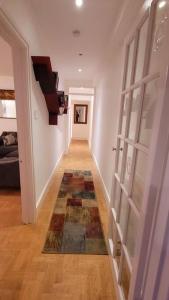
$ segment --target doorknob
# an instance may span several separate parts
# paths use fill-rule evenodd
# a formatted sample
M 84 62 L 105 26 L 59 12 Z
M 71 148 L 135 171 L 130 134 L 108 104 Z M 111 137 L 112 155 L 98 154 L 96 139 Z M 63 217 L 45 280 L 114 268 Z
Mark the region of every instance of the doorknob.
M 116 147 L 113 147 L 112 151 L 116 151 L 118 149 Z M 118 150 L 123 151 L 123 148 L 121 148 Z

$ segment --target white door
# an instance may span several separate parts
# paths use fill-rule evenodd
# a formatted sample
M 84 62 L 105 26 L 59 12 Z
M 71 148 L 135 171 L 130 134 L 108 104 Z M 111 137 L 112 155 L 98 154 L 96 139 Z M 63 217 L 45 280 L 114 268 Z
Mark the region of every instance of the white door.
M 165 88 L 165 74 L 166 64 L 168 56 L 166 46 L 164 41 L 168 24 L 168 1 L 154 1 L 152 5 L 151 10 L 146 13 L 127 44 L 125 61 L 124 74 L 121 96 L 121 107 L 117 140 L 115 164 L 115 172 L 113 180 L 109 241 L 119 294 L 122 299 L 130 299 L 134 300 L 143 299 L 141 295 L 142 291 L 142 284 L 145 273 L 145 263 L 148 254 L 149 240 L 151 233 L 151 228 L 156 206 L 156 197 L 158 193 L 157 185 L 162 175 L 162 166 L 157 158 L 157 152 L 161 155 L 160 157 L 162 162 L 162 155 L 165 145 L 161 145 L 161 149 L 159 150 L 160 135 L 163 104 L 164 106 L 163 96 Z M 159 53 L 163 55 L 163 60 L 159 61 Z M 153 170 L 158 170 L 157 175 Z

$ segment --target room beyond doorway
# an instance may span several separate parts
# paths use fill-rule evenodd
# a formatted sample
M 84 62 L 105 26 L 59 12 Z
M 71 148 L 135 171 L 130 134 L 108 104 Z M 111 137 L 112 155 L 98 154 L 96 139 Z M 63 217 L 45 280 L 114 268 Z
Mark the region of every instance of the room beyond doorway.
M 77 140 L 81 140 L 88 141 L 90 148 L 91 144 L 92 133 L 93 113 L 94 91 L 94 89 L 92 88 L 87 88 L 81 87 L 79 88 L 69 88 L 70 111 L 70 139 Z

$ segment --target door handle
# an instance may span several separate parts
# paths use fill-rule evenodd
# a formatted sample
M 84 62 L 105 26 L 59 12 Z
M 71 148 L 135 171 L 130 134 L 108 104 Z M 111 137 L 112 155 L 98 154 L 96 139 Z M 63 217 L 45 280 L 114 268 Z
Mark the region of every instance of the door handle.
M 116 151 L 118 149 L 116 147 L 113 147 L 112 151 Z M 121 148 L 118 150 L 123 151 L 123 148 Z

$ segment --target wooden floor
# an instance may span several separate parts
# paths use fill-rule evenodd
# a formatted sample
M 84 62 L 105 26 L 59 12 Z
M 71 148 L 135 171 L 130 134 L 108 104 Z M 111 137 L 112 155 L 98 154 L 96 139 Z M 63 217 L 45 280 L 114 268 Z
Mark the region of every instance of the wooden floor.
M 47 230 L 61 180 L 65 169 L 81 169 L 92 170 L 102 221 L 105 233 L 107 232 L 107 212 L 101 186 L 100 180 L 86 143 L 74 141 L 71 145 L 69 154 L 64 157 L 54 175 L 48 193 L 40 210 L 38 220 L 36 225 L 24 225 L 20 224 L 20 198 L 18 194 L 13 197 L 8 194 L 3 197 L 1 192 L 0 199 L 0 300 L 75 300 L 116 300 L 115 295 L 110 264 L 108 256 L 82 255 L 68 255 L 42 254 L 41 252 L 45 239 Z

